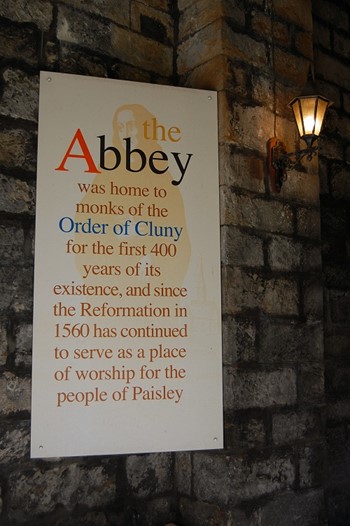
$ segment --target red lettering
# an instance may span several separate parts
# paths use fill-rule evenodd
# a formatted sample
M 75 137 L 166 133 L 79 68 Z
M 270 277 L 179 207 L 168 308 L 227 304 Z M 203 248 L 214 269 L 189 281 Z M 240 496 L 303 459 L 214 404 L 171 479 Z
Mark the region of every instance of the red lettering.
M 83 171 L 89 173 L 101 173 L 97 168 L 94 162 L 84 137 L 80 129 L 77 130 L 61 163 L 55 170 L 60 171 L 69 171 L 65 166 L 68 158 L 74 158 L 85 159 L 88 169 Z M 76 142 L 79 144 L 82 153 L 71 153 L 74 147 Z

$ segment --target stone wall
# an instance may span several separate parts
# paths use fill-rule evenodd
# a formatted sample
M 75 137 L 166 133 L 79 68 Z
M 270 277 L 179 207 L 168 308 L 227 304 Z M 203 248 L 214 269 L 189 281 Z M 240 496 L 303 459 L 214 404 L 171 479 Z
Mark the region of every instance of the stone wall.
M 312 27 L 311 2 L 256 1 L 234 2 L 185 1 L 180 1 L 178 68 L 181 83 L 186 86 L 215 89 L 219 92 L 220 132 L 219 138 L 221 190 L 225 424 L 226 448 L 224 452 L 199 452 L 176 455 L 177 485 L 180 497 L 179 504 L 184 523 L 199 526 L 215 524 L 260 525 L 324 524 L 322 480 L 324 451 L 323 424 L 324 396 L 322 300 L 319 206 L 319 186 L 316 165 L 291 172 L 280 193 L 273 192 L 266 170 L 266 141 L 275 134 L 285 142 L 289 152 L 296 147 L 295 129 L 287 102 L 300 92 L 306 80 L 312 56 Z
M 349 482 L 350 478 L 349 439 L 350 413 L 350 314 L 350 239 L 349 235 L 350 215 L 350 42 L 349 34 L 350 6 L 348 2 L 324 2 L 314 2 L 315 68 L 323 93 L 335 102 L 328 117 L 320 153 L 321 205 L 323 268 L 325 291 L 325 348 L 327 415 L 327 454 L 328 458 L 327 481 L 327 497 L 329 520 L 329 525 L 344 525 L 350 523 L 350 499 Z
M 347 473 L 348 408 L 347 363 L 349 284 L 345 265 L 347 250 L 346 222 L 349 215 L 349 185 L 347 181 L 349 157 L 348 123 L 349 115 L 348 35 L 349 7 L 337 0 L 336 16 L 330 2 L 319 0 L 314 5 L 315 29 L 313 25 L 311 0 L 179 0 L 175 2 L 164 0 L 65 0 L 2 0 L 0 7 L 0 239 L 2 249 L 0 311 L 0 458 L 1 524 L 157 526 L 173 521 L 184 526 L 278 526 L 327 524 L 324 503 L 325 417 L 323 339 L 323 291 L 321 279 L 320 192 L 317 161 L 291 172 L 280 193 L 274 192 L 266 169 L 266 140 L 274 135 L 284 140 L 289 152 L 299 143 L 287 102 L 302 90 L 313 55 L 313 37 L 316 44 L 316 73 L 335 105 L 321 155 L 322 234 L 326 279 L 326 325 L 328 425 L 331 460 L 330 496 L 332 525 L 347 524 L 346 519 L 335 522 L 338 507 L 346 518 L 345 506 Z M 216 90 L 219 94 L 219 134 L 222 234 L 222 263 L 224 366 L 225 445 L 224 451 L 63 459 L 31 461 L 29 453 L 33 253 L 38 85 L 39 69 Z M 342 469 L 340 478 L 336 478 L 337 465 Z M 339 443 L 342 457 L 336 456 Z

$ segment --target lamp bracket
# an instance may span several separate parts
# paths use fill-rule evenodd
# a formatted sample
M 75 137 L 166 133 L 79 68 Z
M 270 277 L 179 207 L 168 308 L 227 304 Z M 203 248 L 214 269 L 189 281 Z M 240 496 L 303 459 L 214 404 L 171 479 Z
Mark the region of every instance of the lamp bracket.
M 304 157 L 309 161 L 315 156 L 319 148 L 315 146 L 309 146 L 306 148 L 292 152 L 287 153 L 283 142 L 276 138 L 271 138 L 268 142 L 268 167 L 273 191 L 279 192 L 283 184 L 287 178 L 287 171 L 297 166 Z

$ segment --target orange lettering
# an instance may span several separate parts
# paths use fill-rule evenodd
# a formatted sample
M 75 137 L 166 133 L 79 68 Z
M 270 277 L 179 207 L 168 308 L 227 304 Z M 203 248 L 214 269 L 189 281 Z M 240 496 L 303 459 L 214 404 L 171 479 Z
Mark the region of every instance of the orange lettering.
M 68 158 L 76 158 L 85 159 L 85 160 L 89 168 L 83 172 L 90 173 L 101 173 L 97 168 L 94 162 L 83 135 L 80 129 L 77 130 L 61 163 L 55 170 L 60 171 L 69 171 L 65 166 Z M 78 142 L 82 153 L 80 154 L 75 153 L 71 153 L 74 147 L 76 142 Z

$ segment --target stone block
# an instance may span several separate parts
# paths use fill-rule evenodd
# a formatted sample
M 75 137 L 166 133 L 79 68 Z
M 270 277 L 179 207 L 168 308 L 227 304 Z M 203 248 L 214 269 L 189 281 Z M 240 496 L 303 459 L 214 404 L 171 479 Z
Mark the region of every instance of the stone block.
M 275 0 L 274 5 L 275 16 L 276 15 L 291 23 L 303 28 L 308 31 L 312 31 L 312 7 L 311 0 L 294 0 L 292 5 L 291 3 L 287 4 L 284 0 Z
M 348 324 L 350 320 L 350 291 L 346 291 L 331 290 L 329 293 L 329 300 L 330 306 L 331 320 L 335 323 L 339 323 Z
M 323 326 L 321 322 L 302 323 L 293 321 L 271 321 L 264 319 L 260 324 L 259 353 L 257 359 L 260 363 L 297 363 L 313 360 L 322 362 L 323 356 Z
M 227 316 L 223 321 L 223 354 L 224 364 L 233 365 L 237 363 L 248 362 L 253 362 L 255 359 L 256 331 L 255 321 L 235 319 Z
M 35 189 L 33 183 L 30 181 L 24 181 L 0 174 L 0 211 L 16 214 L 27 213 L 34 216 L 35 196 Z
M 75 508 L 78 502 L 80 506 L 87 508 L 94 508 L 111 505 L 114 501 L 116 492 L 115 473 L 102 462 L 99 466 L 88 465 L 81 465 L 74 463 L 58 465 L 54 468 L 42 469 L 38 467 L 32 467 L 25 472 L 12 472 L 8 480 L 8 496 L 7 503 L 9 520 L 15 522 L 24 522 L 28 516 L 34 517 L 44 513 L 52 512 L 59 506 L 71 511 Z
M 25 460 L 29 456 L 30 444 L 30 421 L 21 421 L 19 422 L 14 422 L 1 427 L 0 434 L 0 461 L 2 465 L 13 464 L 16 462 Z
M 274 91 L 273 80 L 270 75 L 264 76 L 260 71 L 257 73 L 253 72 L 250 76 L 251 96 L 253 101 L 259 105 L 267 107 L 271 111 L 273 112 L 275 103 L 274 96 Z
M 285 368 L 272 371 L 255 371 L 237 370 L 226 366 L 224 373 L 224 405 L 227 410 L 233 409 L 235 410 L 242 409 L 272 407 L 278 405 L 293 405 L 296 401 L 297 396 L 296 373 L 293 368 Z
M 183 77 L 182 82 L 183 85 L 191 88 L 200 89 L 219 91 L 226 89 L 238 96 L 246 95 L 246 85 L 245 72 L 240 68 L 235 68 L 232 64 L 228 57 L 221 55 L 217 55 L 209 60 L 186 73 Z
M 220 183 L 226 185 L 231 186 L 259 193 L 265 193 L 264 170 L 264 161 L 256 156 L 256 154 L 253 155 L 245 154 L 236 149 L 233 145 L 228 144 L 220 145 L 219 156 L 219 163 Z
M 134 0 L 131 11 L 131 29 L 142 34 L 146 37 L 160 42 L 164 44 L 174 44 L 174 25 L 172 16 L 162 11 L 153 8 L 141 2 L 135 2 Z
M 327 526 L 325 519 L 326 515 L 325 511 L 324 496 L 323 490 L 312 490 L 308 492 L 287 492 L 274 498 L 263 504 L 260 509 L 261 519 L 259 526 L 295 526 L 299 524 L 305 526 Z
M 282 491 L 291 487 L 294 481 L 294 468 L 292 459 L 287 455 L 282 456 L 274 455 L 269 457 L 259 456 L 253 459 L 242 457 L 221 456 L 195 452 L 193 460 L 193 485 L 196 498 L 211 503 L 224 505 L 236 503 L 240 501 L 268 495 L 278 491 Z
M 285 445 L 294 443 L 296 441 L 301 441 L 309 439 L 316 439 L 323 436 L 323 418 L 321 413 L 321 409 L 310 410 L 290 411 L 272 415 L 272 436 L 274 444 L 279 445 Z
M 130 25 L 130 0 L 118 0 L 118 2 L 110 2 L 110 0 L 99 0 L 98 4 L 93 0 L 84 0 L 84 3 L 79 0 L 69 0 L 69 5 L 73 7 L 91 14 L 99 16 L 98 17 L 102 16 L 118 24 L 129 27 Z M 80 17 L 80 13 L 75 16 Z
M 310 488 L 316 488 L 322 486 L 323 482 L 324 482 L 323 477 L 325 469 L 325 449 L 323 445 L 304 447 L 299 453 L 299 484 L 301 489 Z
M 209 25 L 213 22 L 223 17 L 224 13 L 223 6 L 223 2 L 206 0 L 197 0 L 197 1 L 187 6 L 185 11 L 180 11 L 179 26 L 179 42 L 181 42 L 198 31 Z
M 280 195 L 283 198 L 297 201 L 301 203 L 316 206 L 319 204 L 319 195 L 320 191 L 319 186 L 319 177 L 317 173 L 312 173 L 309 169 L 310 167 L 306 165 L 307 161 L 306 160 L 303 166 L 307 171 L 304 171 L 291 170 L 287 172 L 287 179 L 283 184 Z
M 126 470 L 127 480 L 131 491 L 134 495 L 142 498 L 146 498 L 154 495 L 159 492 L 163 493 L 167 491 L 171 491 L 173 485 L 172 464 L 172 458 L 170 454 L 154 454 L 145 456 L 135 455 L 131 455 L 126 458 Z
M 331 44 L 330 31 L 328 26 L 323 24 L 323 23 L 315 19 L 313 21 L 314 32 L 313 30 L 313 36 L 314 44 L 328 49 L 330 50 L 331 48 Z
M 337 9 L 334 9 L 334 2 L 327 0 L 319 0 L 317 4 L 317 17 L 327 24 L 334 26 L 339 29 L 347 30 L 349 20 L 347 12 L 337 5 Z
M 33 268 L 25 268 L 21 269 L 11 266 L 13 267 L 0 267 L 0 313 L 2 314 L 11 312 L 13 314 L 29 314 L 32 312 L 33 292 Z
M 223 312 L 233 314 L 256 309 L 260 309 L 267 314 L 284 315 L 290 316 L 297 315 L 299 310 L 299 296 L 297 283 L 292 280 L 277 278 L 265 278 L 256 273 L 250 272 L 246 272 L 237 268 L 233 269 L 227 267 L 223 272 Z
M 23 254 L 24 242 L 24 236 L 22 228 L 8 224 L 0 225 L 0 250 L 2 255 L 0 265 L 7 265 L 15 263 L 18 260 L 23 260 L 24 252 Z
M 180 75 L 183 75 L 187 72 L 195 68 L 201 64 L 208 61 L 218 55 L 222 54 L 222 43 L 220 38 L 217 38 L 218 34 L 222 33 L 222 20 L 217 20 L 200 30 L 182 43 L 178 48 L 177 68 Z
M 30 171 L 35 171 L 36 167 L 36 148 L 37 138 L 34 134 L 22 129 L 9 129 L 3 127 L 0 131 L 0 164 L 7 168 L 18 168 Z
M 88 15 L 87 13 L 81 12 L 77 13 L 76 9 L 65 5 L 60 4 L 58 7 L 57 32 L 57 36 L 58 40 L 75 44 L 108 55 L 112 54 L 111 43 L 111 37 L 112 27 L 110 22 L 106 20 L 97 19 Z
M 298 208 L 297 213 L 297 234 L 300 236 L 307 237 L 311 239 L 320 239 L 320 229 L 321 231 L 320 222 L 320 213 L 318 209 Z
M 113 26 L 111 32 L 111 39 L 109 45 L 110 55 L 137 68 L 153 72 L 168 79 L 173 73 L 173 52 L 172 47 L 150 39 L 136 33 L 132 33 L 124 28 Z
M 180 498 L 179 503 L 179 509 L 181 520 L 186 524 L 190 524 L 193 526 L 226 526 L 225 512 L 217 505 L 208 503 L 187 498 Z
M 299 403 L 323 403 L 325 394 L 324 383 L 324 366 L 320 363 L 305 363 L 300 366 L 299 380 L 298 399 Z
M 60 42 L 60 62 L 66 73 L 106 78 L 108 77 L 108 69 L 106 64 L 102 61 L 100 56 L 89 52 L 85 49 L 83 50 L 79 48 L 75 49 L 74 45 L 64 42 Z
M 265 446 L 266 442 L 266 426 L 263 411 L 245 411 L 235 411 L 230 420 L 226 415 L 225 424 L 225 445 L 226 449 L 231 450 L 236 453 L 240 451 L 247 451 L 247 449 L 260 448 Z
M 185 495 L 190 496 L 192 488 L 192 462 L 191 453 L 185 452 L 179 452 L 175 454 L 175 481 L 176 489 L 181 495 Z
M 295 40 L 295 46 L 298 52 L 311 61 L 312 61 L 313 57 L 313 32 L 312 34 L 308 31 L 296 31 Z
M 303 247 L 301 243 L 294 240 L 294 239 L 282 236 L 275 236 L 270 239 L 268 246 L 268 261 L 271 269 L 275 271 L 295 271 L 301 269 L 301 265 L 302 251 Z
M 221 192 L 221 200 L 222 224 L 225 224 L 251 228 L 272 233 L 278 233 L 289 234 L 293 233 L 294 228 L 293 221 L 293 210 L 289 205 L 277 200 L 267 200 L 254 196 L 237 195 L 232 189 L 226 187 L 222 187 Z
M 221 121 L 219 116 L 219 139 L 222 142 L 229 142 L 241 148 L 247 148 L 255 150 L 261 154 L 266 155 L 266 143 L 268 138 L 272 136 L 274 117 L 272 111 L 265 107 L 261 106 L 245 106 L 234 103 L 230 94 L 219 93 L 219 114 Z
M 349 69 L 348 65 L 337 59 L 316 48 L 315 51 L 315 69 L 323 78 L 326 82 L 332 83 L 336 85 L 341 88 L 344 88 L 348 91 L 350 91 L 350 80 Z
M 302 288 L 303 308 L 303 312 L 305 317 L 308 322 L 315 322 L 323 320 L 323 286 L 320 279 L 315 278 L 311 279 L 303 280 Z
M 6 324 L 2 321 L 1 323 L 0 321 L 0 366 L 4 366 L 6 363 L 8 353 L 7 332 Z
M 309 61 L 305 58 L 300 56 L 294 55 L 290 52 L 286 52 L 279 48 L 275 48 L 274 55 L 275 73 L 279 80 L 283 80 L 294 85 L 302 88 L 306 81 L 308 73 Z M 304 14 L 306 10 L 302 9 L 302 14 Z M 290 4 L 288 8 L 289 11 Z
M 31 323 L 23 323 L 17 327 L 15 333 L 15 365 L 19 367 L 25 367 L 30 368 L 32 363 L 32 358 L 31 354 L 32 348 L 32 330 L 33 328 Z
M 228 56 L 233 60 L 242 61 L 249 65 L 259 68 L 265 68 L 268 64 L 268 60 L 265 43 L 260 41 L 260 39 L 256 40 L 245 33 L 239 33 L 234 22 L 231 24 L 228 18 L 228 21 L 222 25 L 222 31 L 223 53 Z
M 221 230 L 221 242 L 222 252 L 221 259 L 224 264 L 230 265 L 256 267 L 262 267 L 264 264 L 263 240 L 255 236 L 240 230 L 235 227 L 224 226 Z M 1 244 L 1 229 L 0 231 L 0 246 Z
M 334 174 L 331 181 L 332 194 L 335 199 L 343 199 L 350 200 L 350 170 L 345 167 L 338 171 Z
M 53 8 L 50 1 L 42 0 L 33 0 L 29 3 L 25 0 L 2 0 L 0 3 L 0 16 L 2 16 L 13 21 L 23 23 L 34 23 L 43 31 L 48 31 L 52 22 L 53 12 Z
M 38 64 L 39 50 L 39 35 L 35 29 L 24 27 L 19 27 L 14 24 L 9 23 L 4 27 L 0 27 L 0 44 L 1 56 L 7 59 L 12 59 L 24 61 L 32 66 L 36 66 Z
M 4 372 L 0 377 L 0 413 L 3 417 L 23 411 L 30 411 L 30 402 L 31 388 L 30 379 L 17 377 L 12 373 L 10 372 Z
M 31 76 L 17 69 L 6 69 L 3 73 L 3 78 L 5 84 L 1 100 L 0 109 L 0 115 L 11 117 L 16 119 L 20 118 L 26 120 L 36 123 L 38 114 L 39 86 L 39 80 L 37 75 Z

